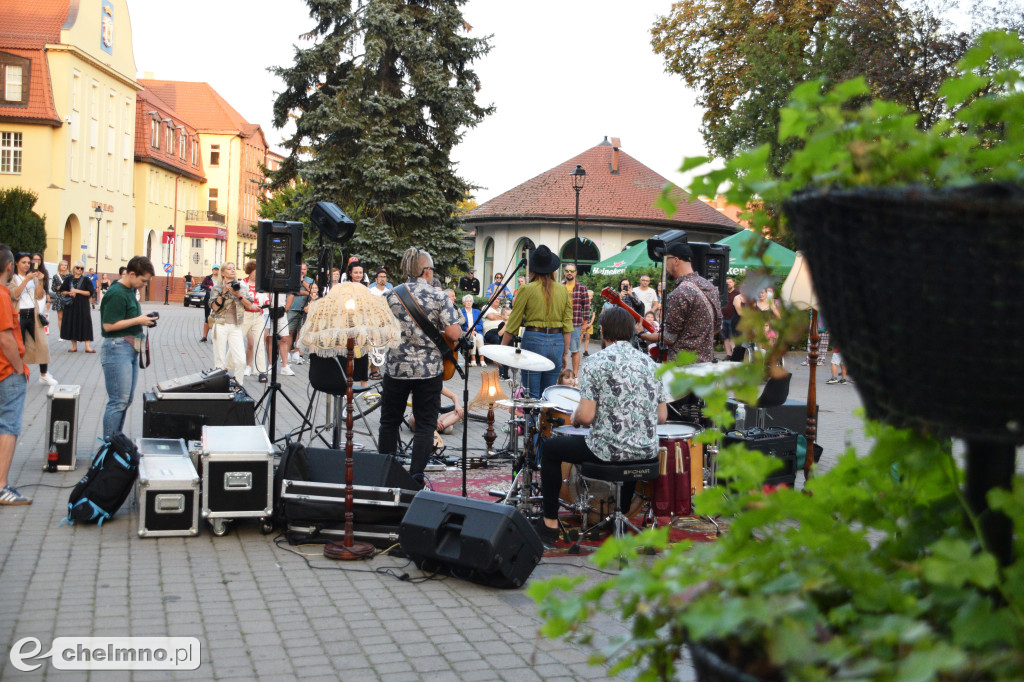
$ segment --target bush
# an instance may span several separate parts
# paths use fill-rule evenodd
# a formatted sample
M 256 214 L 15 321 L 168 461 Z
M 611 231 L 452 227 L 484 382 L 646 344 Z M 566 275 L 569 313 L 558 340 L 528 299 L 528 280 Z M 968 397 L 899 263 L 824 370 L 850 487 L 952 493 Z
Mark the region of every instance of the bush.
M 44 253 L 46 248 L 45 217 L 38 214 L 32 209 L 39 198 L 35 192 L 16 187 L 9 189 L 0 189 L 0 241 L 10 246 L 13 252 L 22 251 Z

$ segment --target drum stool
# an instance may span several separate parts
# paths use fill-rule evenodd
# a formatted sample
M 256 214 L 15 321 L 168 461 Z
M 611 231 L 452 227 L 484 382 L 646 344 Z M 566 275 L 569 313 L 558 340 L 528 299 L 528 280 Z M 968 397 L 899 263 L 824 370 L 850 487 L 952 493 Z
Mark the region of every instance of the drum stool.
M 586 462 L 580 464 L 582 476 L 609 483 L 614 489 L 614 511 L 596 524 L 581 532 L 579 538 L 570 550 L 579 551 L 579 544 L 589 533 L 611 525 L 614 537 L 621 538 L 627 527 L 638 534 L 641 530 L 631 522 L 621 508 L 621 489 L 623 484 L 629 482 L 633 483 L 653 480 L 659 476 L 659 458 L 624 462 L 604 462 L 600 463 Z

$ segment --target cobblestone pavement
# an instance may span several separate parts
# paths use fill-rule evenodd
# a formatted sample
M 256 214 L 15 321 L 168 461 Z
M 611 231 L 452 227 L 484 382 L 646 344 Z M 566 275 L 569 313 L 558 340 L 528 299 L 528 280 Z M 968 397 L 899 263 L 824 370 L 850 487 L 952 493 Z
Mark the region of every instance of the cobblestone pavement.
M 404 561 L 382 557 L 366 563 L 338 565 L 308 547 L 309 560 L 278 548 L 273 537 L 260 535 L 256 522 L 234 524 L 226 537 L 214 537 L 206 527 L 196 538 L 140 539 L 134 498 L 105 526 L 57 526 L 66 511 L 67 489 L 83 475 L 101 429 L 101 414 L 106 398 L 98 355 L 70 354 L 54 332 L 50 337 L 51 371 L 62 383 L 82 386 L 77 471 L 44 475 L 47 387 L 37 383 L 38 367 L 29 388 L 23 426 L 9 480 L 35 499 L 31 506 L 0 509 L 0 679 L 83 678 L 83 673 L 62 673 L 46 662 L 34 673 L 19 673 L 7 656 L 13 643 L 27 636 L 39 639 L 46 651 L 57 636 L 194 636 L 202 642 L 202 666 L 190 673 L 135 672 L 130 679 L 240 679 L 449 680 L 602 680 L 608 669 L 587 665 L 588 649 L 537 637 L 539 622 L 532 602 L 522 590 L 500 591 L 453 579 L 412 582 L 395 579 L 394 574 L 420 577 L 419 571 Z M 202 311 L 144 303 L 144 311 L 160 310 L 161 320 L 151 337 L 153 365 L 142 373 L 125 429 L 133 438 L 141 435 L 143 391 L 160 381 L 212 367 L 212 345 L 198 343 Z M 826 448 L 821 467 L 828 468 L 847 441 L 863 446 L 858 420 L 850 415 L 859 402 L 854 386 L 826 385 L 827 365 L 818 372 L 819 442 Z M 561 574 L 598 575 L 584 568 L 585 558 L 568 557 L 542 561 L 531 580 Z M 282 377 L 283 389 L 304 410 L 308 402 L 307 366 L 302 365 L 293 377 Z M 795 353 L 786 362 L 794 374 L 791 397 L 804 399 L 808 374 Z M 279 432 L 300 423 L 298 414 L 282 400 L 278 408 Z M 483 449 L 483 424 L 470 421 L 469 447 Z M 621 623 L 601 618 L 596 625 L 603 636 L 621 631 Z M 89 676 L 98 680 L 128 679 L 130 674 L 103 672 Z M 479 368 L 470 368 L 470 397 L 479 390 Z M 264 386 L 250 377 L 245 388 L 258 399 Z M 458 449 L 462 428 L 446 438 L 451 451 Z M 462 399 L 462 384 L 457 377 L 447 384 Z M 376 429 L 376 411 L 369 418 Z M 98 312 L 93 323 L 98 336 Z

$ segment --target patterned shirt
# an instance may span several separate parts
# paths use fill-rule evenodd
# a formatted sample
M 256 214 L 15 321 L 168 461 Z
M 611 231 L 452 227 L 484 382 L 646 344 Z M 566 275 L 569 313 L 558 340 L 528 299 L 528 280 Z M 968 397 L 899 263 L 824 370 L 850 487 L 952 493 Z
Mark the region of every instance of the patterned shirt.
M 659 403 L 671 400 L 661 382 L 655 375 L 656 364 L 646 355 L 638 351 L 625 341 L 619 341 L 591 356 L 581 364 L 579 379 L 580 398 L 597 401 L 596 414 L 586 438 L 587 447 L 600 459 L 611 462 L 650 459 L 657 456 L 657 412 Z
M 412 318 L 392 289 L 383 294 L 402 329 L 400 345 L 390 350 L 387 357 L 386 372 L 390 377 L 400 379 L 425 379 L 437 377 L 443 373 L 443 360 L 440 350 Z M 429 320 L 443 334 L 445 327 L 462 322 L 460 314 L 446 295 L 421 278 L 409 278 L 406 286 Z
M 711 362 L 714 358 L 713 344 L 714 334 L 722 327 L 722 314 L 718 290 L 714 285 L 694 272 L 678 278 L 673 290 L 666 298 L 664 337 L 668 352 L 668 360 L 672 361 L 681 350 L 697 353 L 697 362 Z
M 587 295 L 587 290 L 585 286 L 577 280 L 571 292 L 572 312 L 572 323 L 573 327 L 579 327 L 589 319 L 590 307 L 590 302 Z

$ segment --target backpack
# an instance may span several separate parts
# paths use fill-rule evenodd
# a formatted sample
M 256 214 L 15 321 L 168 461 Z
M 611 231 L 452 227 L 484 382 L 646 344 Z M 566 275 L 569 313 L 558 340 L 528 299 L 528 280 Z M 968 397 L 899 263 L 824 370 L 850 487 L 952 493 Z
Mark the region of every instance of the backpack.
M 93 457 L 89 470 L 73 489 L 69 497 L 67 517 L 61 521 L 73 526 L 76 522 L 101 524 L 113 516 L 126 500 L 138 475 L 139 453 L 134 443 L 122 433 L 118 433 L 103 441 Z

